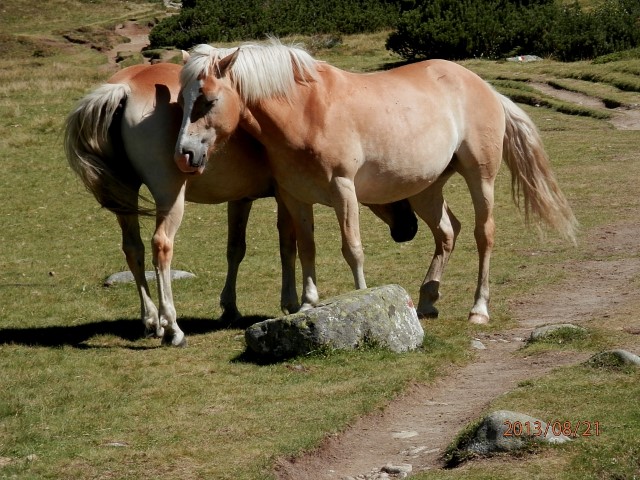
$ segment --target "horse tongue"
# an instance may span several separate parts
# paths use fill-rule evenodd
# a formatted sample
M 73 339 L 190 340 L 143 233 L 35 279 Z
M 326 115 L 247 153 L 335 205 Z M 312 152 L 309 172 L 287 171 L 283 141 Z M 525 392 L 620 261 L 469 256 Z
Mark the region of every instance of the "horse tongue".
M 178 168 L 184 173 L 194 173 L 194 168 L 190 165 L 189 160 L 189 156 L 186 154 L 175 154 L 174 160 Z M 198 172 L 201 173 L 203 172 Z

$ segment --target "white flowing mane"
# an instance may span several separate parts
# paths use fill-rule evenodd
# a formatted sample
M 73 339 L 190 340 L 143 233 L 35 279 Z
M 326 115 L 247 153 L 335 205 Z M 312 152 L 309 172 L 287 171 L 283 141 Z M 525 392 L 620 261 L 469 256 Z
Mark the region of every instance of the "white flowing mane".
M 244 102 L 249 103 L 262 99 L 274 97 L 288 97 L 295 87 L 297 82 L 315 81 L 318 77 L 316 67 L 319 61 L 314 59 L 311 55 L 300 47 L 283 45 L 277 39 L 271 39 L 267 44 L 247 44 L 234 48 L 217 48 L 204 44 L 197 45 L 191 50 L 189 59 L 182 70 L 180 80 L 183 87 L 195 80 L 202 74 L 209 75 L 215 74 L 215 70 L 219 61 L 239 49 L 239 55 L 231 68 L 230 77 L 234 87 L 241 96 Z

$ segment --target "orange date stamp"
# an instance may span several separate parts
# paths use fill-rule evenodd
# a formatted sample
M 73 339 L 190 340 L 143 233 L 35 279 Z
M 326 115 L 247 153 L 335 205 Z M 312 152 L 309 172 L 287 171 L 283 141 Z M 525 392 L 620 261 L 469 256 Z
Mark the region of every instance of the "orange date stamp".
M 552 435 L 558 437 L 562 435 L 575 438 L 582 437 L 599 436 L 602 432 L 602 424 L 598 421 L 594 421 L 582 420 L 573 422 L 571 421 L 555 421 L 548 423 L 541 421 L 511 421 L 507 420 L 502 423 L 506 426 L 506 430 L 502 433 L 504 437 L 518 437 L 522 436 L 545 437 Z

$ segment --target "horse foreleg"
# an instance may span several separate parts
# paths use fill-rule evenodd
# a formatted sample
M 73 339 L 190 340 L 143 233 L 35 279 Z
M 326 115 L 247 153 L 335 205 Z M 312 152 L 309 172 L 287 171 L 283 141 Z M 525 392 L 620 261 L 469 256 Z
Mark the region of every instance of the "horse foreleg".
M 359 226 L 359 206 L 353 181 L 342 177 L 336 177 L 332 182 L 331 197 L 333 206 L 335 210 L 341 231 L 342 241 L 342 253 L 344 257 L 351 269 L 354 279 L 355 289 L 366 289 L 366 283 L 364 273 L 364 253 L 361 241 Z
M 222 318 L 228 321 L 233 322 L 241 317 L 240 313 L 237 307 L 236 289 L 239 266 L 244 258 L 246 251 L 246 230 L 249 216 L 253 203 L 249 200 L 236 201 L 228 202 L 227 214 L 228 224 L 227 249 L 227 273 L 224 287 L 220 296 L 220 306 L 222 310 Z
M 279 195 L 290 216 L 290 218 L 293 223 L 300 261 L 302 269 L 303 285 L 300 310 L 307 310 L 316 304 L 319 299 L 316 283 L 315 258 L 315 248 L 313 216 L 313 209 L 312 205 L 300 202 L 284 191 L 280 191 Z M 284 263 L 283 265 L 283 276 L 284 274 Z
M 443 273 L 451 254 L 454 249 L 456 240 L 461 228 L 460 223 L 446 204 L 442 194 L 442 184 L 436 184 L 417 196 L 410 199 L 411 204 L 415 211 L 428 225 L 434 238 L 435 250 L 428 270 L 421 286 L 417 311 L 418 317 L 438 317 L 438 311 L 434 304 L 440 297 L 439 290 Z
M 171 284 L 171 265 L 175 235 L 181 223 L 184 210 L 184 186 L 177 196 L 173 205 L 164 210 L 160 205 L 157 206 L 156 227 L 152 242 L 153 248 L 153 261 L 156 272 L 158 288 L 160 324 L 164 328 L 163 345 L 180 346 L 186 346 L 186 338 L 177 323 L 177 317 L 173 299 Z
M 121 229 L 122 235 L 122 247 L 128 266 L 134 277 L 140 300 L 141 314 L 141 318 L 145 328 L 145 336 L 162 336 L 163 331 L 159 320 L 158 311 L 151 298 L 148 283 L 145 274 L 145 270 L 144 245 L 140 236 L 140 231 L 139 218 L 137 214 L 129 215 L 117 215 L 117 219 Z
M 279 244 L 282 272 L 281 297 L 281 309 L 286 314 L 295 313 L 300 309 L 300 305 L 298 301 L 295 279 L 296 245 L 296 237 L 294 223 L 291 214 L 282 200 L 279 194 L 276 194 L 277 210 L 277 225 L 279 236 Z

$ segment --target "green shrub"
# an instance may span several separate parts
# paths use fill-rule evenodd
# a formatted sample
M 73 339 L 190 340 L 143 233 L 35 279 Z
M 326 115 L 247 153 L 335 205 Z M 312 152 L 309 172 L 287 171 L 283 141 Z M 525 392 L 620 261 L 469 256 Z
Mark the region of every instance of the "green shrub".
M 189 0 L 184 2 L 180 14 L 168 18 L 159 23 L 150 33 L 150 48 L 173 46 L 180 48 L 189 48 L 197 43 L 224 42 L 263 38 L 268 35 L 283 36 L 295 34 L 313 35 L 322 34 L 348 34 L 370 32 L 392 27 L 398 18 L 398 8 L 395 0 L 326 0 L 322 2 L 316 2 L 312 0 L 276 0 L 268 2 L 261 0 L 245 0 L 241 2 L 234 0 Z
M 438 58 L 459 59 L 475 57 L 497 58 L 522 54 L 536 54 L 540 56 L 552 56 L 564 61 L 593 58 L 613 52 L 640 46 L 640 3 L 636 0 L 606 0 L 597 7 L 588 11 L 584 10 L 576 3 L 564 6 L 551 0 L 409 0 L 403 2 L 397 29 L 387 40 L 387 48 L 408 59 L 423 58 Z

